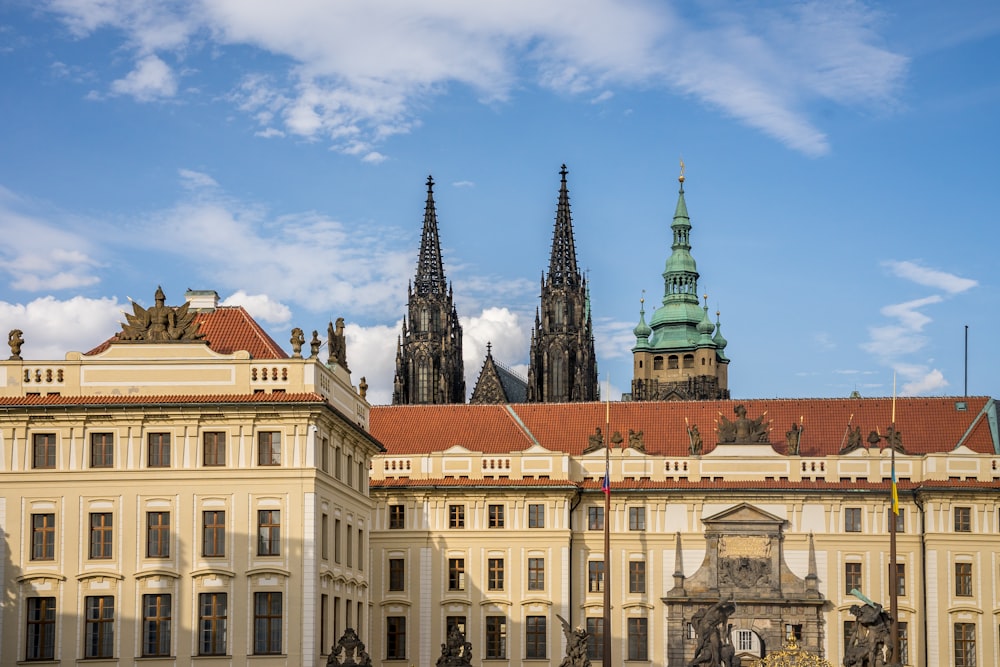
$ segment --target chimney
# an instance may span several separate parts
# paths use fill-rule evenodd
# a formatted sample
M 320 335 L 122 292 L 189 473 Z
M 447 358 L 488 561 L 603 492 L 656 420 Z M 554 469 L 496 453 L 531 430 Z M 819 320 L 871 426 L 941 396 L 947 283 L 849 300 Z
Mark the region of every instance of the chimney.
M 217 292 L 213 290 L 194 290 L 188 289 L 185 293 L 185 299 L 191 309 L 197 312 L 212 312 L 218 307 L 219 301 L 219 296 Z

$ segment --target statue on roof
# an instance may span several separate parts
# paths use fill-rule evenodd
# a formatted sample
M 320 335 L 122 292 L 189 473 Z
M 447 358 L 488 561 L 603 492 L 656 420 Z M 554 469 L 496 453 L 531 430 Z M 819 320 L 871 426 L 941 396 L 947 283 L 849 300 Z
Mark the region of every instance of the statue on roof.
M 582 453 L 586 454 L 600 449 L 604 447 L 604 438 L 600 427 L 599 426 L 595 428 L 595 433 L 588 436 L 588 444 Z
M 20 352 L 24 342 L 23 337 L 23 332 L 18 329 L 14 329 L 9 332 L 8 340 L 8 344 L 11 350 L 10 360 L 14 361 L 21 360 Z
M 293 351 L 292 358 L 302 358 L 301 349 L 305 342 L 304 332 L 301 328 L 297 327 L 292 329 L 291 334 L 290 343 Z
M 346 371 L 350 372 L 347 362 L 346 343 L 346 338 L 344 333 L 345 323 L 343 316 L 336 319 L 336 329 L 333 323 L 328 324 L 328 348 L 329 352 L 328 363 L 341 365 Z
M 372 659 L 366 651 L 365 645 L 360 639 L 353 628 L 347 628 L 341 638 L 334 646 L 326 662 L 327 667 L 353 666 L 362 667 L 371 667 Z
M 310 343 L 310 359 L 314 359 L 318 358 L 319 350 L 322 344 L 318 334 L 318 330 L 312 330 L 312 337 Z
M 644 436 L 643 430 L 636 431 L 630 428 L 628 435 L 628 447 L 637 451 L 645 453 Z
M 701 456 L 703 449 L 703 440 L 698 428 L 697 424 L 688 426 L 687 430 L 689 438 L 689 454 L 692 456 Z
M 766 412 L 756 419 L 752 420 L 746 417 L 747 411 L 744 405 L 739 404 L 734 407 L 734 412 L 737 416 L 735 421 L 731 421 L 724 416 L 720 414 L 718 425 L 719 443 L 752 444 L 769 442 L 768 433 L 770 426 L 770 422 L 765 420 Z
M 805 427 L 800 424 L 796 424 L 793 422 L 790 428 L 786 433 L 786 440 L 787 454 L 790 456 L 798 456 L 800 453 L 800 449 L 801 437 Z
M 189 303 L 176 307 L 165 306 L 165 293 L 158 287 L 154 296 L 155 305 L 147 309 L 133 301 L 133 313 L 124 313 L 127 321 L 122 324 L 122 330 L 118 335 L 118 341 L 138 343 L 176 341 L 198 341 L 204 339 L 204 335 L 198 332 L 200 324 L 195 321 L 196 313 L 189 311 Z
M 846 440 L 845 444 L 840 449 L 839 454 L 844 455 L 863 447 L 867 449 L 868 447 L 863 438 L 862 434 L 861 427 L 857 426 L 852 430 L 849 424 L 847 429 Z

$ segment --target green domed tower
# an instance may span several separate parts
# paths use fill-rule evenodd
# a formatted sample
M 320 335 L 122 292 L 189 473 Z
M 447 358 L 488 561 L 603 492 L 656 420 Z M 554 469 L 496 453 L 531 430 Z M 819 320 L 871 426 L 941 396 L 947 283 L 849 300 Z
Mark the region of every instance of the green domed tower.
M 721 335 L 719 324 L 713 324 L 709 317 L 707 303 L 703 306 L 699 303 L 697 265 L 690 252 L 691 225 L 686 206 L 683 185 L 685 179 L 682 162 L 679 195 L 671 228 L 673 237 L 672 250 L 663 272 L 664 288 L 662 303 L 646 326 L 644 308 L 640 313 L 640 324 L 635 328 L 636 344 L 633 348 L 634 368 L 632 387 L 632 400 L 713 400 L 729 398 L 728 383 L 728 361 L 723 352 L 727 342 Z

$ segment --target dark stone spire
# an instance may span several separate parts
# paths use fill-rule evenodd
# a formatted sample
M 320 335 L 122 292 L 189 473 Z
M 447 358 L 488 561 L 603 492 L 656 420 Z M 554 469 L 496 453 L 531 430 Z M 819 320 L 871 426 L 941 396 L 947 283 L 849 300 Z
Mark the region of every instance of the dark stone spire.
M 436 404 L 465 402 L 464 364 L 462 354 L 462 329 L 453 300 L 453 292 L 444 275 L 436 211 L 433 195 L 433 179 L 429 176 L 427 180 L 427 195 L 416 275 L 408 290 L 408 313 L 404 317 L 401 337 L 397 347 L 396 369 L 394 381 L 393 404 Z
M 427 196 L 424 215 L 423 226 L 416 276 L 414 283 L 416 293 L 421 296 L 433 295 L 443 295 L 445 290 L 445 281 L 435 205 L 433 194 L 433 177 L 427 176 Z
M 561 180 L 552 245 L 549 269 L 549 283 L 554 287 L 575 287 L 581 284 L 581 277 L 578 270 L 567 183 L 567 177 L 568 171 L 564 163 L 560 169 Z
M 541 307 L 536 313 L 535 325 L 531 338 L 527 398 L 528 402 L 550 402 L 591 401 L 599 399 L 598 378 L 588 291 L 586 280 L 581 276 L 577 263 L 567 183 L 567 170 L 564 164 L 560 171 L 561 179 L 548 275 L 543 276 L 541 288 Z

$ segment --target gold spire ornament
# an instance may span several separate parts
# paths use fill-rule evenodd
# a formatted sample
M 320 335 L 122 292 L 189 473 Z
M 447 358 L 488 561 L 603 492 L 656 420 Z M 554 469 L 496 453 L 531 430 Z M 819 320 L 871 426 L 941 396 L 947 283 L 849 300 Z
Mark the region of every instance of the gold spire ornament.
M 680 174 L 678 179 L 681 184 L 685 181 L 685 164 L 682 157 L 680 159 Z
M 798 647 L 794 636 L 789 636 L 784 647 L 778 651 L 771 653 L 766 657 L 751 663 L 751 667 L 832 667 L 830 662 L 803 650 Z

